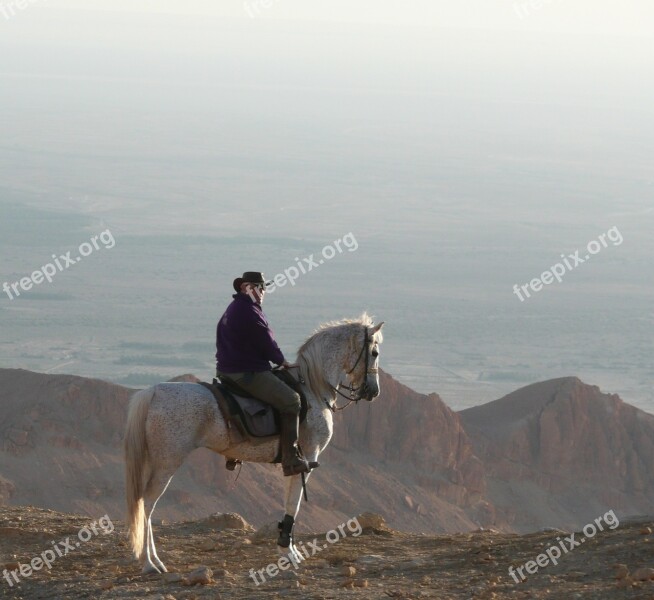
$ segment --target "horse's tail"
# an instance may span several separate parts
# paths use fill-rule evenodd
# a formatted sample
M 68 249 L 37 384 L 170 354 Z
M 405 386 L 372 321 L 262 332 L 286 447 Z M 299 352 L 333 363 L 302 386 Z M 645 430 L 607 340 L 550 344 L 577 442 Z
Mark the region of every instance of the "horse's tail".
M 143 552 L 145 519 L 144 504 L 144 478 L 149 473 L 148 452 L 145 428 L 145 424 L 149 408 L 154 392 L 154 386 L 137 392 L 131 398 L 129 406 L 125 436 L 126 485 L 127 517 L 131 546 L 136 559 L 140 559 Z

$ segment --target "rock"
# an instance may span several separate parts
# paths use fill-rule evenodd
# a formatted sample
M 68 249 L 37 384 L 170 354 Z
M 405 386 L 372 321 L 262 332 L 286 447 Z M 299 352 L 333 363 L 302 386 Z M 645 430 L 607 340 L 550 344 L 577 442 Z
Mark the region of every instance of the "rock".
M 227 529 L 234 529 L 244 531 L 254 531 L 254 528 L 240 515 L 236 513 L 216 513 L 200 521 L 200 522 L 207 525 L 212 528 L 219 531 Z
M 375 513 L 368 512 L 358 515 L 356 518 L 359 524 L 362 529 L 375 529 L 379 530 L 388 529 L 385 520 L 381 515 Z
M 626 565 L 624 564 L 618 564 L 620 565 L 616 565 L 616 571 L 614 575 L 615 580 L 616 579 L 623 579 L 627 577 L 629 573 L 629 571 Z
M 654 568 L 639 568 L 632 574 L 632 579 L 636 581 L 646 581 L 654 579 Z
M 651 528 L 646 526 L 646 527 L 641 528 L 639 532 L 642 535 L 648 535 L 652 533 L 652 529 Z
M 216 542 L 210 539 L 207 539 L 203 541 L 198 545 L 198 549 L 202 551 L 210 551 L 215 550 L 216 546 Z
M 182 583 L 183 585 L 190 586 L 198 584 L 202 585 L 206 585 L 213 582 L 212 575 L 213 577 L 213 571 L 209 567 L 205 566 L 201 566 L 196 569 L 183 578 Z
M 347 577 L 352 577 L 356 574 L 356 570 L 355 567 L 351 566 L 344 566 L 342 570 L 342 574 Z
M 228 570 L 223 568 L 218 568 L 220 569 L 214 569 L 213 572 L 213 577 L 216 578 L 221 579 L 230 578 L 233 576 L 232 575 Z
M 162 574 L 162 578 L 164 582 L 169 583 L 177 583 L 182 581 L 183 577 L 181 574 L 168 572 Z

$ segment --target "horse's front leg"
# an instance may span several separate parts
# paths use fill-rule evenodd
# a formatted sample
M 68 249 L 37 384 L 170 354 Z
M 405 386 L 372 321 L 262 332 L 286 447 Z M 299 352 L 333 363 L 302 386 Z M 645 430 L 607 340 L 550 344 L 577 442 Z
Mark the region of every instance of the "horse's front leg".
M 293 529 L 300 506 L 302 498 L 302 474 L 286 477 L 285 496 L 285 514 L 279 525 L 280 532 L 277 543 L 279 553 L 285 556 L 290 554 L 290 558 L 294 559 L 295 564 L 299 564 L 305 558 L 296 547 L 293 541 Z M 308 462 L 317 461 L 320 449 L 316 446 L 308 451 L 305 456 Z M 311 472 L 305 474 L 305 483 L 309 479 Z

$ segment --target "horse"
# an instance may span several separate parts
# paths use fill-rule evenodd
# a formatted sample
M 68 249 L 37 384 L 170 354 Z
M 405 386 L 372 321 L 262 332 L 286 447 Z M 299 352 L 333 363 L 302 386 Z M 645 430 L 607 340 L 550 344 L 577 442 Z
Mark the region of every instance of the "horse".
M 228 458 L 249 462 L 273 463 L 279 449 L 279 435 L 256 445 L 248 441 L 230 439 L 229 429 L 210 390 L 197 383 L 167 381 L 136 392 L 130 399 L 124 440 L 127 512 L 130 544 L 135 560 L 142 562 L 142 573 L 162 573 L 168 571 L 156 552 L 151 518 L 159 500 L 165 492 L 177 470 L 193 450 L 204 447 Z M 297 370 L 290 371 L 303 387 L 308 403 L 307 415 L 299 430 L 299 443 L 307 460 L 315 463 L 330 441 L 333 429 L 332 413 L 337 409 L 337 394 L 356 402 L 362 399 L 371 401 L 380 394 L 378 364 L 383 322 L 376 325 L 365 312 L 358 318 L 330 322 L 322 325 L 297 349 Z M 292 529 L 300 508 L 305 473 L 285 477 L 284 517 L 279 524 L 278 551 L 299 563 L 304 559 L 293 543 Z M 340 390 L 348 381 L 350 386 L 348 397 Z

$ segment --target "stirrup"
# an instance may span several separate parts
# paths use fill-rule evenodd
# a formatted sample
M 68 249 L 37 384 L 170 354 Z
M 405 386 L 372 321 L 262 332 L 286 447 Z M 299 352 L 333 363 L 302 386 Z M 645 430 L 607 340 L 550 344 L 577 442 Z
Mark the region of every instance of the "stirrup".
M 282 465 L 284 474 L 286 476 L 291 476 L 304 473 L 310 473 L 312 469 L 316 468 L 320 466 L 317 461 L 308 461 L 304 460 L 308 467 L 305 471 L 303 465 L 288 465 L 286 466 Z
M 292 476 L 304 473 L 308 473 L 311 469 L 305 461 L 306 467 L 302 464 L 292 465 L 283 466 L 283 472 L 284 476 Z
M 234 471 L 237 465 L 242 465 L 242 460 L 238 459 L 226 459 L 226 463 L 225 465 L 226 469 L 230 471 Z
M 302 455 L 302 453 L 296 447 L 294 456 L 285 465 L 283 460 L 282 463 L 283 472 L 285 476 L 290 476 L 303 473 L 307 473 L 311 470 L 308 462 Z

